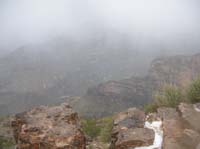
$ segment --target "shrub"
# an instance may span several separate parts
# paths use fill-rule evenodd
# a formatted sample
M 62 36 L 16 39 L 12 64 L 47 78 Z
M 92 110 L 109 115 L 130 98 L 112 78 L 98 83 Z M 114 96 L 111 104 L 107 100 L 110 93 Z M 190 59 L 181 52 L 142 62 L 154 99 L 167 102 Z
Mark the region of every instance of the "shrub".
M 161 89 L 161 90 L 157 92 L 154 96 L 154 100 L 152 104 L 149 104 L 144 106 L 144 110 L 146 113 L 155 112 L 157 111 L 157 108 L 162 107 L 177 107 L 180 102 L 184 100 L 182 100 L 183 98 L 181 92 L 179 88 L 173 85 L 167 84 L 165 84 Z
M 164 85 L 160 92 L 159 92 L 154 96 L 155 100 L 156 101 L 154 101 L 157 106 L 159 107 L 163 106 L 172 107 L 176 107 L 181 101 L 182 97 L 180 89 L 173 85 Z
M 89 120 L 84 120 L 83 123 L 83 129 L 84 133 L 92 138 L 96 138 L 99 134 L 101 130 L 102 129 L 98 126 L 97 125 L 97 121 L 94 119 L 87 119 Z
M 102 121 L 102 128 L 100 134 L 100 138 L 102 142 L 106 143 L 111 141 L 111 136 L 112 130 L 114 123 L 113 118 L 107 117 L 109 118 L 104 118 Z
M 197 80 L 193 81 L 193 82 L 190 86 L 189 88 L 188 95 L 189 102 L 194 103 L 200 102 L 200 76 Z
M 158 106 L 154 103 L 150 104 L 148 104 L 144 106 L 144 109 L 145 113 L 152 113 L 157 111 Z
M 83 129 L 84 133 L 93 139 L 100 139 L 100 141 L 104 142 L 102 143 L 107 143 L 111 141 L 111 134 L 114 122 L 112 117 L 108 117 L 101 119 L 97 120 L 95 119 L 91 119 L 83 120 Z

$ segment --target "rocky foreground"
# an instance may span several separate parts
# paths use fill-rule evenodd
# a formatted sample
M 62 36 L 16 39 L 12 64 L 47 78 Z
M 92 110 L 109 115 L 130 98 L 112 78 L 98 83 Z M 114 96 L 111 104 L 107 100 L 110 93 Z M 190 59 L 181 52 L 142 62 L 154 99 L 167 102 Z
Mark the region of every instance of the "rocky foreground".
M 185 149 L 200 149 L 200 104 L 189 104 L 181 103 L 177 109 L 164 107 L 158 109 L 156 113 L 152 113 L 147 115 L 141 110 L 136 108 L 131 108 L 114 116 L 114 124 L 111 137 L 110 149 Z M 86 135 L 82 132 L 80 121 L 77 113 L 73 111 L 68 104 L 62 104 L 62 105 L 53 107 L 41 106 L 42 107 L 35 108 L 30 111 L 16 115 L 12 123 L 12 127 L 14 131 L 14 137 L 17 145 L 17 149 L 85 149 L 88 143 L 86 139 Z M 94 149 L 102 149 L 101 144 L 97 142 L 98 146 Z
M 198 104 L 194 105 L 181 103 L 178 108 L 179 109 L 169 108 L 164 107 L 158 109 L 157 113 L 153 113 L 145 116 L 144 112 L 135 108 L 132 108 L 125 112 L 121 113 L 117 116 L 115 120 L 115 124 L 112 135 L 112 141 L 111 145 L 113 149 L 156 149 L 162 149 L 160 148 L 167 149 L 200 149 L 200 109 L 198 108 Z M 153 125 L 151 130 L 146 123 L 151 124 L 162 121 L 162 126 L 159 131 L 156 126 L 157 125 Z M 143 127 L 146 126 L 146 128 Z

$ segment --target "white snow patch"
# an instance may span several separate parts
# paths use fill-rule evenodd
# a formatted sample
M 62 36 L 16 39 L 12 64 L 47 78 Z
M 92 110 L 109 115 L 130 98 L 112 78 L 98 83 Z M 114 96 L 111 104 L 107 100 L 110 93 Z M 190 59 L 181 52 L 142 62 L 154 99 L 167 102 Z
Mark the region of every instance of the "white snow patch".
M 163 137 L 162 122 L 163 121 L 154 121 L 151 123 L 147 121 L 145 123 L 145 127 L 151 129 L 155 132 L 155 135 L 153 145 L 149 146 L 141 147 L 137 147 L 134 149 L 156 149 L 154 148 L 158 149 L 162 149 Z
M 194 107 L 195 111 L 200 112 L 200 110 L 195 104 Z

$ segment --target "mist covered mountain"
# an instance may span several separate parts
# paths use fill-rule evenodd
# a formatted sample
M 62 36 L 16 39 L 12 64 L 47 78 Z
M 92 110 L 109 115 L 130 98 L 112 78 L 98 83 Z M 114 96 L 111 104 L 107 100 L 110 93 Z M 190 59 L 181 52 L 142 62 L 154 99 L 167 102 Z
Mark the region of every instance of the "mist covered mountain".
M 158 58 L 152 61 L 149 71 L 146 76 L 142 77 L 135 77 L 135 76 L 125 79 L 116 81 L 116 80 L 105 82 L 93 87 L 88 89 L 87 93 L 79 99 L 76 98 L 71 100 L 74 107 L 80 113 L 84 116 L 91 117 L 102 117 L 110 115 L 117 113 L 131 107 L 141 107 L 153 101 L 153 97 L 156 92 L 161 89 L 163 85 L 167 84 L 171 84 L 179 86 L 183 90 L 190 85 L 191 81 L 196 79 L 200 73 L 200 53 L 192 56 L 186 56 L 182 55 Z
M 0 59 L 0 97 L 1 115 L 16 113 L 41 104 L 54 104 L 59 103 L 71 96 L 81 96 L 85 94 L 88 88 L 92 87 L 102 82 L 105 82 L 111 80 L 119 80 L 133 76 L 144 76 L 147 74 L 150 63 L 155 57 L 164 55 L 172 55 L 184 52 L 184 50 L 177 50 L 173 52 L 172 51 L 167 53 L 159 52 L 159 46 L 153 45 L 146 43 L 141 47 L 135 46 L 138 45 L 129 41 L 127 36 L 113 32 L 113 35 L 108 35 L 114 38 L 112 41 L 103 39 L 103 34 L 101 34 L 92 40 L 82 42 L 78 42 L 64 38 L 59 38 L 38 44 L 27 45 L 17 49 L 10 53 Z M 155 48 L 155 50 L 150 50 L 144 53 L 141 49 L 148 47 L 151 49 Z M 196 52 L 196 47 L 194 50 L 189 52 L 190 54 Z M 189 51 L 185 50 L 185 54 Z
M 1 114 L 13 113 L 21 111 L 38 104 L 54 104 L 62 101 L 62 99 L 71 96 L 79 96 L 84 94 L 87 90 L 87 88 L 102 82 L 114 79 L 120 79 L 128 77 L 133 74 L 138 75 L 145 74 L 149 62 L 153 57 L 153 55 L 142 55 L 131 45 L 127 47 L 124 40 L 120 39 L 114 43 L 105 43 L 105 41 L 98 41 L 78 43 L 61 38 L 59 38 L 54 40 L 36 45 L 30 45 L 24 46 L 13 51 L 0 59 L 0 95 L 1 99 L 0 103 L 1 107 Z M 145 61 L 141 60 L 141 56 L 146 57 Z

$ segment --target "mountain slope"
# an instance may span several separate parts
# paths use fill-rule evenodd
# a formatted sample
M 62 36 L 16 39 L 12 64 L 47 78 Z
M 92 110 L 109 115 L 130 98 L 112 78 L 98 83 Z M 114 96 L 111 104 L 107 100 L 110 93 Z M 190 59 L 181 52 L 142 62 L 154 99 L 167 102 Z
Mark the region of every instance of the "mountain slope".
M 145 77 L 133 77 L 129 79 L 125 79 L 120 81 L 109 81 L 101 84 L 89 89 L 85 96 L 73 103 L 75 109 L 84 115 L 90 117 L 100 117 L 110 115 L 124 110 L 130 107 L 137 106 L 142 106 L 147 103 L 152 101 L 152 96 L 162 85 L 166 83 L 171 84 L 175 84 L 181 87 L 185 87 L 195 78 L 200 75 L 200 53 L 192 56 L 178 56 L 166 57 L 155 59 L 152 63 L 147 76 Z
M 109 43 L 102 43 L 102 45 L 96 44 L 100 42 L 94 41 L 90 43 L 81 43 L 77 44 L 72 41 L 64 39 L 57 39 L 52 41 L 35 45 L 27 45 L 16 50 L 4 57 L 0 58 L 0 107 L 2 107 L 0 115 L 9 114 L 25 110 L 34 106 L 42 104 L 55 104 L 61 102 L 63 98 L 71 96 L 79 96 L 84 94 L 88 88 L 104 81 L 123 78 L 135 72 L 134 70 L 138 69 L 137 62 L 141 60 L 136 50 L 129 48 L 124 49 L 124 44 L 121 42 L 116 42 L 114 48 Z M 147 62 L 141 65 L 147 66 Z M 142 73 L 146 69 L 141 69 Z

